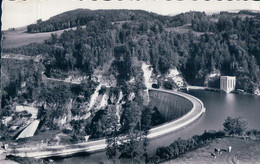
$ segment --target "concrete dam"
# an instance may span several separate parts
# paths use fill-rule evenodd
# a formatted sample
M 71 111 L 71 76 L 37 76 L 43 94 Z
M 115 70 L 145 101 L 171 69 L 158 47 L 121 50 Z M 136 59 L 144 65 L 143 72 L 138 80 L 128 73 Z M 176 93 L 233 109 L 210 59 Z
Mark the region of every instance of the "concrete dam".
M 147 137 L 149 139 L 158 138 L 163 135 L 173 132 L 184 127 L 198 119 L 205 111 L 203 103 L 197 98 L 188 94 L 180 92 L 169 91 L 158 89 L 149 89 L 150 102 L 152 106 L 157 107 L 159 111 L 166 120 L 166 123 L 153 128 L 149 130 Z M 7 155 L 12 155 L 16 156 L 25 157 L 44 158 L 56 156 L 70 156 L 77 153 L 90 152 L 102 151 L 106 149 L 106 139 L 100 139 L 96 140 L 90 140 L 86 142 L 81 143 L 64 145 L 48 146 L 37 145 L 25 147 L 9 147 L 7 150 Z
M 155 90 L 149 90 L 149 94 L 150 104 L 152 107 L 157 107 L 157 108 L 160 113 L 165 119 L 166 122 L 168 122 L 176 119 L 179 118 L 187 113 L 192 109 L 193 105 L 191 101 L 184 97 L 176 94 L 174 94 L 167 92 Z

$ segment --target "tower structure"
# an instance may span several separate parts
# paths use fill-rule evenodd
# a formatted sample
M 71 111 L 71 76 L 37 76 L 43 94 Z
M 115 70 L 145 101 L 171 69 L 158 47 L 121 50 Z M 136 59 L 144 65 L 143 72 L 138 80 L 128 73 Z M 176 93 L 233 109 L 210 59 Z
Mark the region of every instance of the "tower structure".
M 236 82 L 236 77 L 234 76 L 221 76 L 220 79 L 220 89 L 226 92 L 226 93 L 230 93 L 231 91 L 235 90 Z

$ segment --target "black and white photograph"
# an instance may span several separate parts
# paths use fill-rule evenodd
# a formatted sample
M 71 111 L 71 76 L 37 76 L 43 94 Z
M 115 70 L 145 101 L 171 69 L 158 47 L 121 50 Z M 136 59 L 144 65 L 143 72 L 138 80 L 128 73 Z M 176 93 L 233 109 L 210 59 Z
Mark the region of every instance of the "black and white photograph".
M 260 1 L 246 0 L 104 0 L 1 0 L 1 48 L 0 133 L 0 164 L 174 164 L 260 164 Z

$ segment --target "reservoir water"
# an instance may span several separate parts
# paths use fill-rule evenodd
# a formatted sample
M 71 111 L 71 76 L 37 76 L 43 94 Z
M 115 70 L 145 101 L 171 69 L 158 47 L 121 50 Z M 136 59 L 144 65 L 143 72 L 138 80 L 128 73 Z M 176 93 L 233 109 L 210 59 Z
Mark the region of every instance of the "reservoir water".
M 225 120 L 228 116 L 235 117 L 241 117 L 246 119 L 248 123 L 248 129 L 260 129 L 260 97 L 255 96 L 251 95 L 241 95 L 230 93 L 229 94 L 217 92 L 200 90 L 191 90 L 185 92 L 190 94 L 200 99 L 204 104 L 206 108 L 206 112 L 196 121 L 190 125 L 172 134 L 167 135 L 162 137 L 163 138 L 154 139 L 151 148 L 154 149 L 159 146 L 167 146 L 167 145 L 180 137 L 184 139 L 190 138 L 195 135 L 200 135 L 206 130 L 223 130 L 223 124 Z
M 200 99 L 204 104 L 206 111 L 198 120 L 184 128 L 177 131 L 161 137 L 150 141 L 148 150 L 150 150 L 150 153 L 153 153 L 157 147 L 163 146 L 167 146 L 173 142 L 180 137 L 184 139 L 190 138 L 195 135 L 200 135 L 206 130 L 219 130 L 223 129 L 223 123 L 227 116 L 236 117 L 241 117 L 246 119 L 248 123 L 248 129 L 256 129 L 260 130 L 260 97 L 255 96 L 251 95 L 240 95 L 229 93 L 229 94 L 217 92 L 208 91 L 200 90 L 191 90 L 185 92 L 190 94 Z M 75 163 L 79 164 L 88 163 L 99 163 L 101 162 L 106 163 L 107 158 L 105 152 L 101 152 L 85 156 L 81 156 L 66 158 L 55 161 L 55 163 L 66 163 L 64 164 Z

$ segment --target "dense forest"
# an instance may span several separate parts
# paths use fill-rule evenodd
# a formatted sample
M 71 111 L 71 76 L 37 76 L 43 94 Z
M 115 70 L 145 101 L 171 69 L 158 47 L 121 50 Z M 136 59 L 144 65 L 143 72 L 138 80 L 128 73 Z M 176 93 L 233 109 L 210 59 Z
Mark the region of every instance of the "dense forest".
M 33 56 L 41 55 L 42 59 L 37 63 L 30 61 L 23 61 L 3 60 L 2 64 L 3 70 L 2 74 L 5 78 L 2 83 L 3 93 L 1 105 L 2 109 L 1 116 L 11 116 L 13 102 L 24 103 L 35 103 L 41 106 L 38 119 L 44 120 L 47 127 L 51 129 L 59 129 L 52 122 L 56 117 L 68 114 L 68 108 L 70 108 L 69 114 L 73 117 L 85 114 L 86 106 L 85 102 L 89 102 L 90 98 L 98 84 L 96 70 L 106 70 L 107 77 L 115 77 L 116 85 L 109 88 L 104 86 L 100 89 L 99 94 L 109 93 L 108 105 L 103 109 L 93 112 L 92 120 L 69 120 L 73 130 L 72 142 L 77 141 L 79 136 L 87 134 L 92 138 L 103 137 L 107 134 L 113 135 L 111 128 L 116 124 L 117 117 L 115 113 L 119 93 L 122 91 L 124 97 L 120 102 L 124 101 L 120 123 L 122 132 L 127 132 L 127 129 L 132 129 L 132 134 L 136 129 L 147 130 L 149 120 L 153 120 L 153 126 L 163 122 L 156 108 L 149 113 L 149 118 L 144 117 L 151 107 L 143 105 L 143 96 L 141 92 L 145 89 L 142 72 L 139 63 L 145 62 L 152 65 L 154 75 L 166 75 L 170 69 L 175 68 L 181 72 L 186 82 L 191 85 L 219 86 L 219 76 L 212 82 L 207 82 L 209 75 L 218 72 L 222 75 L 234 75 L 237 79 L 236 89 L 242 89 L 250 93 L 254 93 L 260 88 L 260 74 L 259 70 L 260 60 L 260 14 L 244 11 L 237 13 L 222 12 L 218 14 L 208 15 L 202 12 L 190 12 L 172 16 L 163 16 L 139 10 L 99 10 L 95 11 L 79 9 L 55 16 L 46 21 L 38 20 L 36 24 L 32 24 L 27 27 L 27 32 L 32 33 L 55 31 L 77 26 L 77 30 L 67 29 L 58 37 L 55 33 L 43 43 L 33 43 L 22 47 L 3 49 L 3 52 Z M 79 84 L 64 83 L 59 81 L 50 81 L 50 79 L 66 79 L 74 70 L 87 77 Z M 135 92 L 135 98 L 131 102 L 128 97 Z M 176 87 L 176 85 L 164 84 L 168 88 Z M 184 26 L 189 28 L 184 32 L 180 30 Z M 132 78 L 136 79 L 134 83 L 129 82 Z
M 190 23 L 193 17 L 204 17 L 207 15 L 204 13 L 196 12 L 192 12 L 178 15 L 173 17 L 168 16 L 164 16 L 140 10 L 96 10 L 94 11 L 86 9 L 76 9 L 78 10 L 69 11 L 50 18 L 50 19 L 46 21 L 38 20 L 36 24 L 32 24 L 27 27 L 27 32 L 31 33 L 55 31 L 69 28 L 79 26 L 86 25 L 92 22 L 98 21 L 99 22 L 104 22 L 105 25 L 108 22 L 128 21 L 141 22 L 145 22 L 148 20 L 153 21 L 157 21 L 169 27 L 173 27 L 180 26 L 185 24 Z
M 46 21 L 40 21 L 27 27 L 27 32 L 42 32 L 59 30 L 77 26 L 77 30 L 69 30 L 64 32 L 59 39 L 55 34 L 43 44 L 37 43 L 17 48 L 5 49 L 4 52 L 19 53 L 30 55 L 44 54 L 45 58 L 46 75 L 51 77 L 51 71 L 55 69 L 65 70 L 78 69 L 91 76 L 95 68 L 102 66 L 113 58 L 120 58 L 121 55 L 125 60 L 116 61 L 112 64 L 121 71 L 120 76 L 128 79 L 134 74 L 131 74 L 131 64 L 127 58 L 137 57 L 140 60 L 150 62 L 155 71 L 164 74 L 171 68 L 176 67 L 182 72 L 186 80 L 189 84 L 200 85 L 204 85 L 207 75 L 216 71 L 220 71 L 222 75 L 233 75 L 237 76 L 238 80 L 237 88 L 243 89 L 251 93 L 255 91 L 259 86 L 260 43 L 259 40 L 260 21 L 259 14 L 246 11 L 241 11 L 238 13 L 232 13 L 224 12 L 207 16 L 205 13 L 197 12 L 190 12 L 171 17 L 169 16 L 163 16 L 143 11 L 127 10 L 99 10 L 95 11 L 79 9 L 79 10 L 70 11 L 53 17 Z M 172 29 L 177 26 L 181 26 L 189 23 L 191 27 L 189 31 L 185 33 L 180 33 Z

